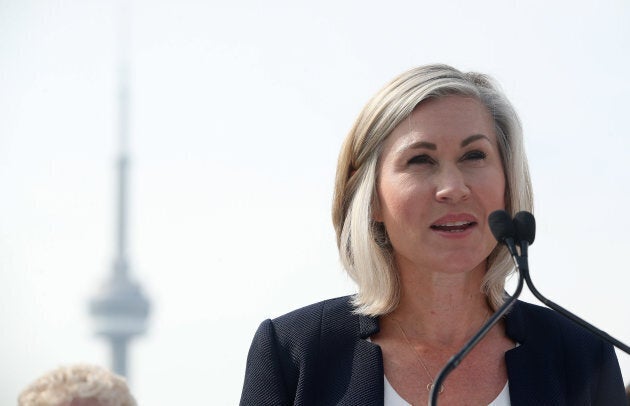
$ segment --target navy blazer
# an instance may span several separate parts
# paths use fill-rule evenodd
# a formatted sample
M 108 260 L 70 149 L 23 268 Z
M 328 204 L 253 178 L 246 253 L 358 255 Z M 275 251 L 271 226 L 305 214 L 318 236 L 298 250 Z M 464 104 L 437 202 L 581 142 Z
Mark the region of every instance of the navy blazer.
M 273 320 L 265 320 L 257 330 L 248 355 L 241 405 L 383 405 L 384 387 L 382 354 L 380 347 L 365 339 L 379 331 L 378 319 L 353 314 L 349 297 L 341 297 L 314 304 L 292 312 Z M 505 318 L 506 334 L 521 345 L 505 353 L 511 406 L 554 405 L 587 405 L 626 406 L 625 390 L 619 366 L 613 347 L 562 316 L 546 308 L 518 301 Z

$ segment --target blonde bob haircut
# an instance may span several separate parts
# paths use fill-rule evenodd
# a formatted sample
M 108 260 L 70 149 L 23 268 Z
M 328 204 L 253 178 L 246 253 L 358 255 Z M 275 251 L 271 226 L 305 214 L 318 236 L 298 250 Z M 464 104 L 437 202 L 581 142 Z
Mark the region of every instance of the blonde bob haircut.
M 332 214 L 341 262 L 345 269 L 358 286 L 358 291 L 353 300 L 356 313 L 370 316 L 377 316 L 389 313 L 398 305 L 400 290 L 398 274 L 393 260 L 392 249 L 382 223 L 374 222 L 371 211 L 378 200 L 376 189 L 378 164 L 383 143 L 399 123 L 406 119 L 419 104 L 426 100 L 455 95 L 475 98 L 485 105 L 493 118 L 506 181 L 505 200 L 505 210 L 512 215 L 521 210 L 533 211 L 532 190 L 527 161 L 523 146 L 520 120 L 511 104 L 493 80 L 486 75 L 474 72 L 464 73 L 446 65 L 427 65 L 414 68 L 398 76 L 378 92 L 361 111 L 343 145 L 339 156 L 335 184 Z M 513 263 L 506 248 L 498 244 L 487 259 L 487 271 L 480 290 L 488 297 L 488 302 L 495 310 L 503 303 L 505 279 L 513 270 Z

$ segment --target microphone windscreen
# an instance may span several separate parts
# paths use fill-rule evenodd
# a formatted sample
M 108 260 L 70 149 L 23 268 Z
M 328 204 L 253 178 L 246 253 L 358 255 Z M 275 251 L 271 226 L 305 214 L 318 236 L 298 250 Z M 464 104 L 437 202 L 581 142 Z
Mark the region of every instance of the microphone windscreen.
M 491 213 L 488 218 L 488 221 L 490 229 L 495 238 L 500 242 L 504 242 L 505 239 L 510 238 L 514 238 L 515 234 L 515 230 L 513 222 L 511 217 L 506 211 L 502 210 L 498 210 Z
M 536 228 L 534 216 L 530 213 L 526 211 L 521 211 L 515 214 L 514 220 L 514 224 L 516 231 L 516 235 L 520 241 L 527 241 L 530 246 L 533 242 L 535 237 Z

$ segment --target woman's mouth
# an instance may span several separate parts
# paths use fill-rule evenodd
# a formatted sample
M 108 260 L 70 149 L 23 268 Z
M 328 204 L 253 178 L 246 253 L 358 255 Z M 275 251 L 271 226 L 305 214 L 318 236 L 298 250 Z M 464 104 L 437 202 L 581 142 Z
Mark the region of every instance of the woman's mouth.
M 448 222 L 440 224 L 435 224 L 430 226 L 431 229 L 438 231 L 449 232 L 454 233 L 461 232 L 465 231 L 471 227 L 475 226 L 478 223 L 470 221 L 455 221 L 453 222 Z

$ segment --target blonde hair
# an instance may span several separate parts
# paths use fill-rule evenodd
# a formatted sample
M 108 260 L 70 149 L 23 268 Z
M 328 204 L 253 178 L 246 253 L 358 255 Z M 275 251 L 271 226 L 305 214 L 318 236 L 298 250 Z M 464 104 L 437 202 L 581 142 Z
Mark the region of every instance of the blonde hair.
M 475 98 L 485 105 L 493 118 L 506 181 L 505 200 L 505 210 L 512 214 L 522 210 L 533 211 L 532 190 L 527 161 L 522 140 L 522 128 L 518 117 L 510 102 L 489 76 L 474 72 L 464 73 L 446 65 L 419 66 L 398 76 L 378 92 L 367 104 L 360 113 L 342 146 L 338 162 L 335 184 L 332 213 L 342 265 L 358 286 L 358 291 L 353 300 L 356 313 L 377 316 L 391 312 L 398 304 L 400 288 L 398 276 L 392 254 L 392 248 L 388 241 L 383 225 L 372 220 L 372 211 L 378 199 L 376 189 L 378 163 L 383 143 L 397 125 L 407 118 L 422 101 L 451 95 L 458 95 Z M 488 268 L 482 286 L 490 305 L 496 309 L 503 303 L 505 279 L 513 269 L 513 262 L 504 246 L 498 245 L 488 257 Z
M 18 406 L 69 406 L 74 399 L 90 399 L 98 401 L 103 406 L 136 406 L 136 402 L 130 392 L 124 379 L 99 366 L 81 364 L 72 366 L 63 366 L 47 373 L 28 386 L 18 397 Z

